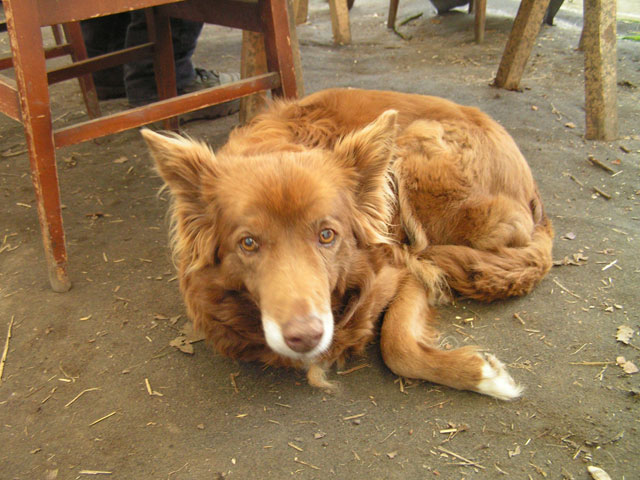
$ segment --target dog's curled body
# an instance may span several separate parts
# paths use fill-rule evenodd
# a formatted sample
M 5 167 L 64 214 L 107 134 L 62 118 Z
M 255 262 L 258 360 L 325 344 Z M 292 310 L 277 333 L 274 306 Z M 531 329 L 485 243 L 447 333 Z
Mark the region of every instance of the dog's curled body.
M 308 368 L 310 381 L 322 383 L 317 371 L 356 353 L 361 353 L 377 332 L 378 320 L 384 312 L 380 343 L 385 362 L 395 373 L 507 399 L 517 397 L 521 391 L 498 360 L 469 347 L 446 351 L 438 349 L 433 304 L 452 289 L 466 296 L 488 301 L 528 293 L 551 268 L 552 231 L 529 167 L 511 137 L 500 125 L 478 110 L 434 97 L 377 91 L 334 89 L 320 92 L 298 101 L 277 101 L 245 127 L 233 130 L 227 143 L 215 154 L 205 146 L 190 140 L 144 132 L 160 172 L 173 194 L 173 246 L 186 308 L 196 327 L 203 330 L 218 351 L 232 358 Z

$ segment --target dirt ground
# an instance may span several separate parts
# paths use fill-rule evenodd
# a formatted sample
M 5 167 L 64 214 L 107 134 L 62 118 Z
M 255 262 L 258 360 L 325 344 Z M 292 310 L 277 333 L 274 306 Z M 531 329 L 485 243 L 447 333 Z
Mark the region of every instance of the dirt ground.
M 371 479 L 572 479 L 588 479 L 587 466 L 599 465 L 615 479 L 638 479 L 640 443 L 638 405 L 640 374 L 628 374 L 615 361 L 620 356 L 640 367 L 639 263 L 640 44 L 620 39 L 618 46 L 619 140 L 611 143 L 584 141 L 583 56 L 575 49 L 581 31 L 568 25 L 543 28 L 522 83 L 523 92 L 508 92 L 490 87 L 513 20 L 489 11 L 485 44 L 473 44 L 473 17 L 461 12 L 436 18 L 426 1 L 401 1 L 399 19 L 424 14 L 401 28 L 406 40 L 385 29 L 387 2 L 358 0 L 351 13 L 353 45 L 332 46 L 328 4 L 312 1 L 309 23 L 298 27 L 307 93 L 335 85 L 385 89 L 438 95 L 482 108 L 507 128 L 528 158 L 556 230 L 554 258 L 560 263 L 530 296 L 487 305 L 461 299 L 441 309 L 442 325 L 448 345 L 480 344 L 508 363 L 511 374 L 527 388 L 522 400 L 506 403 L 472 393 L 397 378 L 382 364 L 377 345 L 371 345 L 365 358 L 351 360 L 345 371 L 329 374 L 342 388 L 334 396 L 308 386 L 302 373 L 230 361 L 212 352 L 203 342 L 195 343 L 192 356 L 169 346 L 186 321 L 167 245 L 166 196 L 156 194 L 161 184 L 136 130 L 60 150 L 58 160 L 73 289 L 63 295 L 49 290 L 21 127 L 7 118 L 0 119 L 0 353 L 14 321 L 0 391 L 0 479 L 67 479 L 99 477 L 123 479 Z M 230 71 L 239 69 L 239 32 L 207 26 L 196 55 L 200 66 Z M 56 127 L 85 118 L 76 82 L 68 82 L 51 88 Z M 186 132 L 219 147 L 238 120 L 234 118 L 186 125 Z M 629 346 L 616 339 L 619 326 L 630 328 Z M 590 154 L 612 170 L 613 174 L 588 162 Z M 121 105 L 117 101 L 105 103 L 106 110 Z

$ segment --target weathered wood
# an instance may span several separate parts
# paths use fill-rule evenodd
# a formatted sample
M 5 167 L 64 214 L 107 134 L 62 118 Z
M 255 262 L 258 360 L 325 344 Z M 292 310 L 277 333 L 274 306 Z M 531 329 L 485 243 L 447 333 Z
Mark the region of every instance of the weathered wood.
M 475 17 L 474 22 L 474 31 L 475 39 L 476 43 L 480 43 L 484 42 L 485 27 L 486 21 L 486 4 L 487 0 L 474 0 Z
M 349 22 L 349 12 L 347 4 L 347 0 L 329 0 L 334 43 L 338 45 L 345 45 L 351 43 L 351 34 Z
M 495 86 L 511 90 L 518 90 L 524 70 L 540 28 L 542 21 L 550 0 L 522 0 L 503 54 L 494 83 Z
M 605 140 L 614 140 L 618 135 L 617 94 L 617 80 L 616 63 L 617 59 L 616 38 L 616 0 L 584 0 L 584 27 L 583 44 L 585 59 L 585 68 L 586 130 L 586 139 Z
M 248 31 L 243 31 L 241 58 L 241 75 L 242 79 L 265 73 L 268 71 L 265 51 L 264 38 L 262 34 Z M 239 118 L 241 124 L 245 124 L 259 112 L 264 106 L 266 102 L 266 93 L 262 92 L 241 98 Z
M 40 223 L 51 288 L 55 291 L 61 292 L 69 290 L 71 285 L 67 272 L 67 259 L 64 234 L 61 215 L 60 197 L 51 122 L 51 117 L 45 60 L 42 50 L 42 37 L 38 20 L 34 15 L 37 10 L 36 0 L 7 0 L 3 1 L 9 32 L 22 118 L 30 160 L 31 176 L 36 196 L 38 216 Z

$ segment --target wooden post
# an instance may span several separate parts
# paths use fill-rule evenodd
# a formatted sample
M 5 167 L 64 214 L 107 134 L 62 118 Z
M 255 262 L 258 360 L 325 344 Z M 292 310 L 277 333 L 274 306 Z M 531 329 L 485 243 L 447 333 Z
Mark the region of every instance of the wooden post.
M 241 78 L 247 78 L 264 73 L 268 71 L 265 51 L 264 38 L 262 34 L 243 30 L 242 35 L 241 66 Z M 262 109 L 266 101 L 266 93 L 262 92 L 241 98 L 239 117 L 240 123 L 245 124 Z
M 338 45 L 345 45 L 351 43 L 351 35 L 349 21 L 349 12 L 347 4 L 347 0 L 329 0 L 330 6 L 330 10 L 334 43 Z
M 525 67 L 541 25 L 550 0 L 522 0 L 503 54 L 494 83 L 495 86 L 511 90 L 517 90 Z
M 616 47 L 616 0 L 584 0 L 584 31 L 583 40 L 584 44 L 585 68 L 586 130 L 585 135 L 587 139 L 603 140 L 614 140 L 618 134 L 617 98 Z
M 486 19 L 486 0 L 473 0 L 473 6 L 475 10 L 474 28 L 475 38 L 476 43 L 484 43 L 484 38 Z
M 388 15 L 387 28 L 394 30 L 397 16 L 397 12 L 399 5 L 399 0 L 390 0 L 389 10 Z

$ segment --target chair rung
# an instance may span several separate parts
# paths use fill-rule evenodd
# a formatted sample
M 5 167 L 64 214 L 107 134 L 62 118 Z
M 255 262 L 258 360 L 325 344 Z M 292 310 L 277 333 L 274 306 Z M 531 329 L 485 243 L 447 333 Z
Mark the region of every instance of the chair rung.
M 280 75 L 275 72 L 271 72 L 231 83 L 182 95 L 125 111 L 62 128 L 54 132 L 54 139 L 56 148 L 74 144 L 95 138 L 119 132 L 178 115 L 260 92 L 274 89 L 280 86 Z
M 152 53 L 154 48 L 152 43 L 146 43 L 137 46 L 75 62 L 73 64 L 54 69 L 48 72 L 47 76 L 49 85 L 91 73 L 95 71 L 103 70 L 109 68 L 125 63 L 129 63 L 144 58 Z

